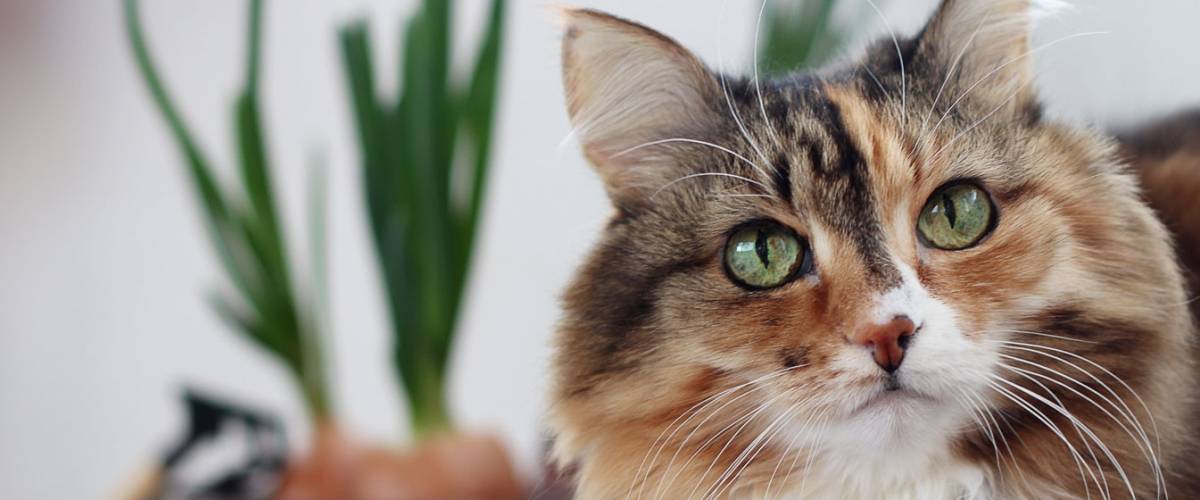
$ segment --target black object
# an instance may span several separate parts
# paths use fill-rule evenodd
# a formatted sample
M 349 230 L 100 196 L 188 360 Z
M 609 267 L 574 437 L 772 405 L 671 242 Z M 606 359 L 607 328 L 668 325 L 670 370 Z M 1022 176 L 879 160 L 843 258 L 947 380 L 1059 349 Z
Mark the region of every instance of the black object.
M 161 460 L 162 480 L 153 497 L 160 500 L 175 499 L 242 499 L 253 500 L 270 498 L 280 485 L 286 461 L 286 439 L 280 422 L 275 418 L 201 393 L 191 388 L 184 388 L 183 398 L 188 414 L 188 429 L 180 441 L 169 449 Z M 241 426 L 248 442 L 249 456 L 240 464 L 215 478 L 191 484 L 182 477 L 181 470 L 191 460 L 205 452 L 206 446 L 224 434 L 238 430 L 236 426 Z

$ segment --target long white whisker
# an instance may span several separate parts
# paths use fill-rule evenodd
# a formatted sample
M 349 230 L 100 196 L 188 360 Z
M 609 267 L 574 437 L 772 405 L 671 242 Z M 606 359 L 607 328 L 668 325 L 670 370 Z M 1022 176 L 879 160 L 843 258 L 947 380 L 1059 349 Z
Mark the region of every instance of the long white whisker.
M 777 147 L 782 147 L 779 135 L 775 129 L 766 112 L 760 80 L 759 61 L 759 48 L 761 28 L 763 17 L 767 4 L 767 0 L 763 0 L 759 10 L 755 26 L 753 58 L 753 81 L 757 95 L 760 112 L 769 134 Z
M 613 155 L 613 158 L 617 158 L 637 150 L 653 146 L 670 143 L 687 143 L 705 146 L 713 148 L 731 155 L 757 169 L 762 169 L 759 165 L 740 154 L 728 148 L 710 142 L 688 138 L 668 138 L 647 142 L 623 150 Z
M 797 460 L 800 455 L 800 450 L 796 449 L 790 452 L 793 448 L 797 439 L 810 429 L 810 424 L 815 426 L 828 411 L 828 409 L 823 409 L 819 412 L 811 413 L 802 426 L 797 431 L 789 441 L 778 461 L 776 466 L 769 479 L 764 492 L 764 498 L 770 498 L 769 494 L 773 483 L 781 465 L 789 453 L 794 453 Z M 823 405 L 829 397 L 825 396 L 816 405 Z M 792 469 L 791 468 L 781 484 L 785 484 L 790 475 Z M 794 459 L 791 467 L 794 468 L 796 459 Z
M 766 189 L 764 184 L 755 180 L 740 175 L 718 172 L 703 172 L 686 175 L 671 181 L 657 189 L 649 198 L 652 199 L 656 198 L 658 194 L 672 186 L 681 182 L 691 179 L 703 177 L 722 177 L 735 179 L 760 186 Z
M 1003 345 L 1010 349 L 1028 352 L 1049 358 L 1064 364 L 1082 373 L 1109 393 L 1116 403 L 1120 403 L 1119 412 L 1127 417 L 1132 425 L 1137 429 L 1142 440 L 1150 450 L 1156 475 L 1156 479 L 1160 484 L 1156 486 L 1167 496 L 1165 480 L 1154 449 L 1161 449 L 1160 435 L 1158 431 L 1154 415 L 1139 394 L 1135 391 L 1119 377 L 1106 368 L 1078 354 L 1051 347 L 1012 341 L 994 340 L 993 342 Z M 1133 395 L 1138 401 L 1149 418 L 1156 443 L 1152 445 L 1141 421 L 1120 395 L 1106 383 L 1095 375 L 1072 362 L 1045 351 L 1049 351 L 1072 357 L 1081 360 L 1098 369 L 1114 379 Z M 1082 382 L 1076 381 L 1080 386 L 1088 389 L 1104 399 L 1116 408 L 1116 404 Z M 1061 373 L 1059 375 L 1074 380 Z
M 903 55 L 898 42 L 898 39 L 894 30 L 888 21 L 886 17 L 873 0 L 866 0 L 882 21 L 889 32 L 895 48 L 901 72 L 901 99 L 902 115 L 905 122 L 907 122 L 907 107 L 906 103 L 907 85 L 906 73 Z
M 765 447 L 770 439 L 778 433 L 781 423 L 792 416 L 793 412 L 804 403 L 803 399 L 791 405 L 758 434 L 735 459 L 718 478 L 714 484 L 712 493 L 704 496 L 708 498 L 717 499 L 725 490 L 733 485 L 742 471 L 749 467 Z
M 931 134 L 937 131 L 941 124 L 957 106 L 960 102 L 968 96 L 974 89 L 997 73 L 1005 68 L 1030 56 L 1036 53 L 1068 40 L 1081 37 L 1108 34 L 1107 32 L 1082 32 L 1060 38 L 1029 50 L 1003 63 L 976 81 L 965 90 L 951 105 L 941 116 L 935 124 L 930 132 Z
M 1092 440 L 1115 468 L 1127 488 L 1131 498 L 1136 498 L 1136 493 L 1128 476 L 1117 458 L 1101 439 L 1084 423 L 1068 410 L 1059 405 L 1024 387 L 999 377 L 990 376 L 994 379 L 1009 385 L 1013 388 L 1023 392 L 1060 413 L 1074 424 Z
M 1085 357 L 1072 352 L 1048 346 L 1010 341 L 997 341 L 1013 346 L 1023 347 L 1029 349 L 1042 349 L 1074 358 L 1084 362 L 1111 377 L 1134 397 L 1149 417 L 1152 430 L 1158 440 L 1160 435 L 1156 423 L 1156 419 L 1149 407 L 1137 392 L 1120 377 L 1107 368 Z M 1110 391 L 1110 394 L 1124 405 L 1124 401 L 1110 388 L 1091 373 L 1076 367 L 1080 371 Z M 1059 358 L 1051 356 L 1051 357 L 1071 366 L 1075 366 Z M 1161 441 L 1155 447 L 1161 450 Z M 1126 405 L 1126 410 L 1133 414 Z M 1049 356 L 1045 353 L 1040 353 L 1044 356 Z
M 653 461 L 649 462 L 653 451 L 655 461 L 662 448 L 658 443 L 665 443 L 671 439 L 680 428 L 702 411 L 722 398 L 754 383 L 758 380 L 774 376 L 774 372 L 759 379 L 752 380 L 725 390 L 713 395 L 706 397 L 675 418 L 667 427 L 663 429 L 647 451 L 631 485 L 627 498 L 631 498 L 641 476 L 648 463 L 652 465 Z M 647 477 L 650 472 L 646 470 Z M 686 416 L 688 420 L 683 420 Z
M 1087 489 L 1087 477 L 1090 476 L 1098 488 L 1101 484 L 1090 465 L 1087 465 L 1082 456 L 1057 425 L 1052 422 L 1045 414 L 1014 393 L 990 380 L 987 384 L 999 394 L 1016 404 L 1027 412 L 1044 425 L 1063 442 L 1068 449 L 1076 463 L 1083 485 Z
M 768 165 L 772 165 L 770 161 L 754 139 L 749 133 L 732 101 L 732 97 L 729 90 L 726 76 L 724 70 L 719 70 L 718 73 L 723 96 L 726 102 L 729 111 L 743 137 L 764 163 Z M 723 24 L 718 24 L 718 65 L 723 66 Z M 763 178 L 770 178 L 769 173 L 760 166 L 753 164 Z M 726 2 L 722 2 L 721 11 L 724 12 L 726 6 Z
M 696 491 L 720 458 L 732 443 L 751 422 L 777 400 L 788 393 L 781 392 L 767 401 L 751 412 L 729 424 L 700 446 L 696 450 L 683 465 L 680 469 L 686 469 L 699 453 L 706 448 L 718 437 L 729 431 L 736 425 L 738 425 L 724 445 L 717 453 L 710 464 L 701 475 L 687 497 L 693 499 Z M 673 482 L 674 477 L 670 480 Z
M 1068 415 L 1068 419 L 1092 461 L 1098 471 L 1103 470 L 1103 467 L 1100 462 L 1091 443 L 1088 438 L 1082 425 L 1081 421 L 1071 418 L 1073 415 Z M 1057 407 L 1066 410 L 1066 406 L 1058 396 L 1048 387 L 1039 381 L 1028 376 L 1018 373 L 1023 378 L 1027 380 L 1045 392 L 1045 396 L 1052 400 Z M 1101 473 L 1099 476 L 1103 483 L 1102 489 L 1105 493 L 1106 498 L 1111 496 L 1106 474 Z M 1001 367 L 1012 370 L 1012 368 L 1000 362 Z
M 930 108 L 922 121 L 916 144 L 919 148 L 925 137 L 926 127 L 929 119 L 935 110 L 946 87 L 953 74 L 955 73 L 964 55 L 982 29 L 986 22 L 991 17 L 989 12 L 989 15 L 982 18 L 973 33 L 963 45 L 946 74 L 944 79 L 936 94 L 932 104 Z
M 764 386 L 755 386 L 753 385 L 779 376 L 796 369 L 801 368 L 808 365 L 797 365 L 772 372 L 721 392 L 720 394 L 726 395 L 746 387 L 752 387 L 749 391 L 727 402 L 712 412 L 700 422 L 681 444 L 680 448 L 688 441 L 697 429 L 726 407 L 747 396 L 759 390 Z M 659 455 L 668 442 L 676 435 L 679 430 L 694 418 L 699 415 L 701 410 L 698 410 L 677 426 L 664 440 L 655 452 L 646 469 L 647 481 L 650 472 L 657 460 Z M 671 461 L 667 466 L 666 471 L 669 471 L 676 456 L 672 456 Z M 639 490 L 638 497 L 640 499 L 645 486 L 644 482 Z M 719 398 L 715 396 L 710 398 L 713 405 Z M 706 409 L 711 404 L 705 404 Z
M 1158 459 L 1150 445 L 1148 438 L 1134 419 L 1122 412 L 1117 405 L 1095 390 L 1080 382 L 1057 371 L 1017 357 L 1002 355 L 1010 359 L 1027 363 L 1042 369 L 1052 372 L 1089 390 L 1108 403 L 1133 425 L 1135 429 L 1132 429 L 1104 406 L 1065 383 L 1047 375 L 1007 365 L 1002 366 L 1026 377 L 1036 377 L 1055 384 L 1083 399 L 1102 411 L 1109 418 L 1119 425 L 1124 432 L 1133 440 L 1154 470 L 1157 483 L 1160 472 Z M 1161 484 L 1155 484 L 1160 490 L 1155 498 L 1161 497 Z M 1138 433 L 1134 433 L 1137 428 Z

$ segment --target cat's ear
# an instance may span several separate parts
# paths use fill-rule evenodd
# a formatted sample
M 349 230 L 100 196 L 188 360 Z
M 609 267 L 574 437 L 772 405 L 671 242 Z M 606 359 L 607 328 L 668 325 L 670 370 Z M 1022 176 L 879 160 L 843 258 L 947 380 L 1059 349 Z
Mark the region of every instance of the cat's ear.
M 562 65 L 568 112 L 577 137 L 588 159 L 602 176 L 610 196 L 617 205 L 642 203 L 655 190 L 678 175 L 678 168 L 662 153 L 672 148 L 656 147 L 651 143 L 677 137 L 694 137 L 702 127 L 711 123 L 714 112 L 712 103 L 719 95 L 719 85 L 711 72 L 692 54 L 670 38 L 638 24 L 595 11 L 583 9 L 562 9 L 563 28 Z
M 962 96 L 963 102 L 959 107 L 971 107 L 982 113 L 995 112 L 1021 113 L 1036 109 L 1036 98 L 1033 86 L 1033 63 L 1030 51 L 1030 36 L 1035 20 L 1061 7 L 1063 3 L 1057 0 L 944 0 L 934 15 L 918 37 L 917 56 L 940 70 L 929 73 L 940 80 L 933 83 L 935 89 L 944 84 L 945 108 Z

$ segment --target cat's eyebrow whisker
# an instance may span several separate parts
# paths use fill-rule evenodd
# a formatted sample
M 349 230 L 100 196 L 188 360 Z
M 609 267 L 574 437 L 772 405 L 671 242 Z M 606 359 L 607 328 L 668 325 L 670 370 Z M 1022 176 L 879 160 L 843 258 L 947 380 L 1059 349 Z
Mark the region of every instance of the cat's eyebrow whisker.
M 724 194 L 716 193 L 712 195 L 711 194 L 710 199 L 737 198 L 775 198 L 774 196 L 765 194 L 743 193 L 728 193 Z
M 997 106 L 965 129 L 960 131 L 950 139 L 947 143 L 943 145 L 930 156 L 929 163 L 933 163 L 939 159 L 942 153 L 964 136 L 976 128 L 1010 103 L 1024 89 L 1018 88 L 1013 92 Z
M 973 33 L 963 45 L 945 76 L 943 81 L 937 92 L 930 108 L 922 121 L 916 145 L 918 148 L 925 138 L 926 127 L 930 118 L 935 110 L 946 87 L 951 78 L 957 70 L 960 63 L 967 50 L 971 45 L 986 23 L 991 17 L 991 12 L 986 16 L 982 17 L 979 23 Z
M 971 85 L 951 104 L 934 125 L 929 134 L 936 132 L 942 123 L 957 106 L 962 101 L 976 88 L 985 81 L 989 79 L 997 73 L 1007 67 L 1041 51 L 1068 40 L 1081 37 L 1108 34 L 1108 32 L 1098 31 L 1082 32 L 1062 37 L 1029 50 L 997 66 L 997 67 L 980 78 Z
M 760 182 L 740 175 L 720 172 L 700 172 L 686 175 L 671 181 L 663 185 L 650 195 L 649 199 L 654 199 L 663 191 L 676 184 L 691 179 L 703 177 L 723 177 L 736 179 L 762 187 L 764 189 L 769 189 L 766 185 Z
M 895 32 L 887 18 L 873 0 L 866 0 L 869 4 L 883 22 L 890 35 L 896 50 L 897 59 L 901 70 L 901 102 L 903 121 L 907 124 L 907 83 L 906 72 L 903 55 Z
M 762 169 L 759 165 L 740 154 L 726 147 L 711 142 L 689 138 L 674 137 L 646 142 L 615 153 L 612 157 L 617 158 L 638 150 L 648 147 L 672 143 L 685 143 L 706 146 L 726 153 L 758 169 Z
M 723 69 L 721 69 L 724 61 L 723 56 L 723 23 L 718 25 L 717 40 L 717 45 L 718 75 L 722 93 L 731 116 L 734 120 L 742 136 L 765 164 L 770 165 L 772 164 L 758 144 L 749 133 L 735 107 L 728 87 L 727 78 Z M 769 173 L 760 166 L 756 164 L 751 163 L 765 180 L 770 178 Z M 723 13 L 727 2 L 722 1 L 721 10 Z
M 756 21 L 754 34 L 753 63 L 753 81 L 757 95 L 759 109 L 768 132 L 777 148 L 782 148 L 782 143 L 778 134 L 768 116 L 765 107 L 760 80 L 759 63 L 759 48 L 761 28 L 763 18 L 768 2 L 764 0 L 760 7 Z

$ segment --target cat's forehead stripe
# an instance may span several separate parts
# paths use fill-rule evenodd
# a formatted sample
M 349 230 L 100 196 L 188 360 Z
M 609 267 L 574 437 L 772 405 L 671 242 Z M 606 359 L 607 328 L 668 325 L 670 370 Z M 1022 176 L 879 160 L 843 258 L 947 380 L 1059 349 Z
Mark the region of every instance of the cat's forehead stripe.
M 878 205 L 872 186 L 872 172 L 863 151 L 873 149 L 872 137 L 861 132 L 868 128 L 865 122 L 873 116 L 855 96 L 831 85 L 811 86 L 807 110 L 812 113 L 821 128 L 823 154 L 813 156 L 824 160 L 819 162 L 810 162 L 812 209 L 826 224 L 841 236 L 849 239 L 860 254 L 871 284 L 877 287 L 887 287 L 900 282 L 900 276 L 886 250 Z

